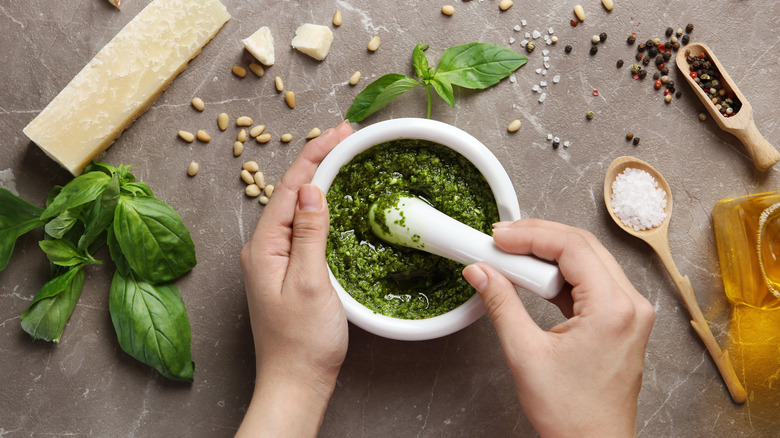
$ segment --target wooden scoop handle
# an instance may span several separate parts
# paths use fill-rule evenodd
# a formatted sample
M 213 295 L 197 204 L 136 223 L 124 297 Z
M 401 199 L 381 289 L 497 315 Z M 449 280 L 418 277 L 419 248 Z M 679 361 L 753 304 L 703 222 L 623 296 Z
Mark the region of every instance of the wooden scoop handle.
M 747 126 L 745 129 L 736 129 L 731 131 L 743 144 L 755 165 L 758 170 L 763 172 L 770 168 L 780 160 L 780 152 L 769 143 L 761 134 L 758 130 L 752 116 Z

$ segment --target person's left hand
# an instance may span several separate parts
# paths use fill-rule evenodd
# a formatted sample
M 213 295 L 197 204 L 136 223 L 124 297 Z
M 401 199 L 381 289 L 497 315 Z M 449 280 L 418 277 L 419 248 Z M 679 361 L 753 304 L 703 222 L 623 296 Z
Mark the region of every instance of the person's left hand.
M 257 434 L 262 432 L 271 436 L 315 436 L 325 409 L 334 389 L 336 378 L 347 351 L 348 329 L 343 307 L 329 280 L 325 256 L 329 222 L 326 198 L 319 188 L 309 184 L 318 165 L 338 143 L 353 132 L 346 121 L 306 144 L 274 190 L 273 196 L 263 212 L 253 236 L 240 253 L 256 353 L 256 381 L 253 399 L 239 433 Z

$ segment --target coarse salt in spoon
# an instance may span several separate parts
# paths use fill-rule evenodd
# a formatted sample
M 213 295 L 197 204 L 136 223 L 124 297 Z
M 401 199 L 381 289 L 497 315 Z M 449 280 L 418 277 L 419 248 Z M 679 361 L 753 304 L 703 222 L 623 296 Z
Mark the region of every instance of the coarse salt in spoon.
M 751 159 L 758 170 L 764 171 L 770 168 L 780 160 L 780 152 L 769 143 L 759 132 L 754 121 L 751 106 L 727 72 L 712 52 L 709 47 L 701 43 L 691 43 L 680 49 L 676 56 L 676 64 L 696 95 L 705 107 L 721 129 L 734 135 L 743 143 Z M 720 75 L 719 79 L 727 93 L 731 92 L 738 98 L 742 106 L 737 112 L 727 118 L 721 114 L 712 101 L 691 75 L 691 67 L 687 59 L 688 55 L 698 57 L 702 54 L 706 55 L 717 68 Z
M 702 340 L 716 365 L 729 391 L 734 402 L 742 404 L 746 401 L 746 393 L 733 368 L 728 351 L 721 349 L 713 335 L 700 309 L 688 277 L 681 275 L 672 257 L 668 239 L 668 228 L 671 217 L 673 204 L 671 192 L 668 183 L 659 172 L 647 163 L 632 157 L 620 157 L 613 161 L 606 173 L 604 184 L 604 196 L 606 207 L 610 215 L 617 225 L 628 233 L 648 243 L 658 255 L 677 288 L 688 311 L 692 318 L 691 325 Z M 613 184 L 618 176 L 629 168 L 642 170 L 651 175 L 666 194 L 665 217 L 659 225 L 649 229 L 639 230 L 625 224 L 615 212 L 612 201 L 613 189 Z
M 494 243 L 492 237 L 454 219 L 441 212 L 417 197 L 399 194 L 382 197 L 371 206 L 368 221 L 374 233 L 383 240 L 390 243 L 424 251 L 465 264 L 483 262 L 495 268 L 515 284 L 524 288 L 546 299 L 552 299 L 559 293 L 564 284 L 564 280 L 557 266 L 531 256 L 512 254 L 500 250 Z

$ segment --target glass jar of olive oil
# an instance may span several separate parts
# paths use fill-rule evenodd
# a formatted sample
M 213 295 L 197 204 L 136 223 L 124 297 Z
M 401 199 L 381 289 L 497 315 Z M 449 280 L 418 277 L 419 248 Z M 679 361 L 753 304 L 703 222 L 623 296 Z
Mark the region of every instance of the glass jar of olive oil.
M 721 200 L 715 206 L 712 214 L 720 267 L 726 295 L 732 302 L 762 309 L 780 309 L 780 191 L 775 191 L 746 196 Z

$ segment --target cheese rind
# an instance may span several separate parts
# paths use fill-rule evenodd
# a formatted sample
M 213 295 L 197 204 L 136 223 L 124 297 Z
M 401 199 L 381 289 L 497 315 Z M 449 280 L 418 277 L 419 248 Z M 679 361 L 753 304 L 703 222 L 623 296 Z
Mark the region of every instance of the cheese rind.
M 230 18 L 225 6 L 218 0 L 153 0 L 110 41 L 94 57 L 49 104 L 43 111 L 24 128 L 23 132 L 47 154 L 77 177 L 91 160 L 110 146 L 122 132 L 150 107 L 173 80 L 215 35 Z
M 334 38 L 331 30 L 326 26 L 305 23 L 296 30 L 296 34 L 291 43 L 292 47 L 320 61 L 326 57 L 330 49 L 331 44 Z
M 270 28 L 263 26 L 251 36 L 241 41 L 245 47 L 258 61 L 267 66 L 273 65 L 275 61 L 274 42 Z

